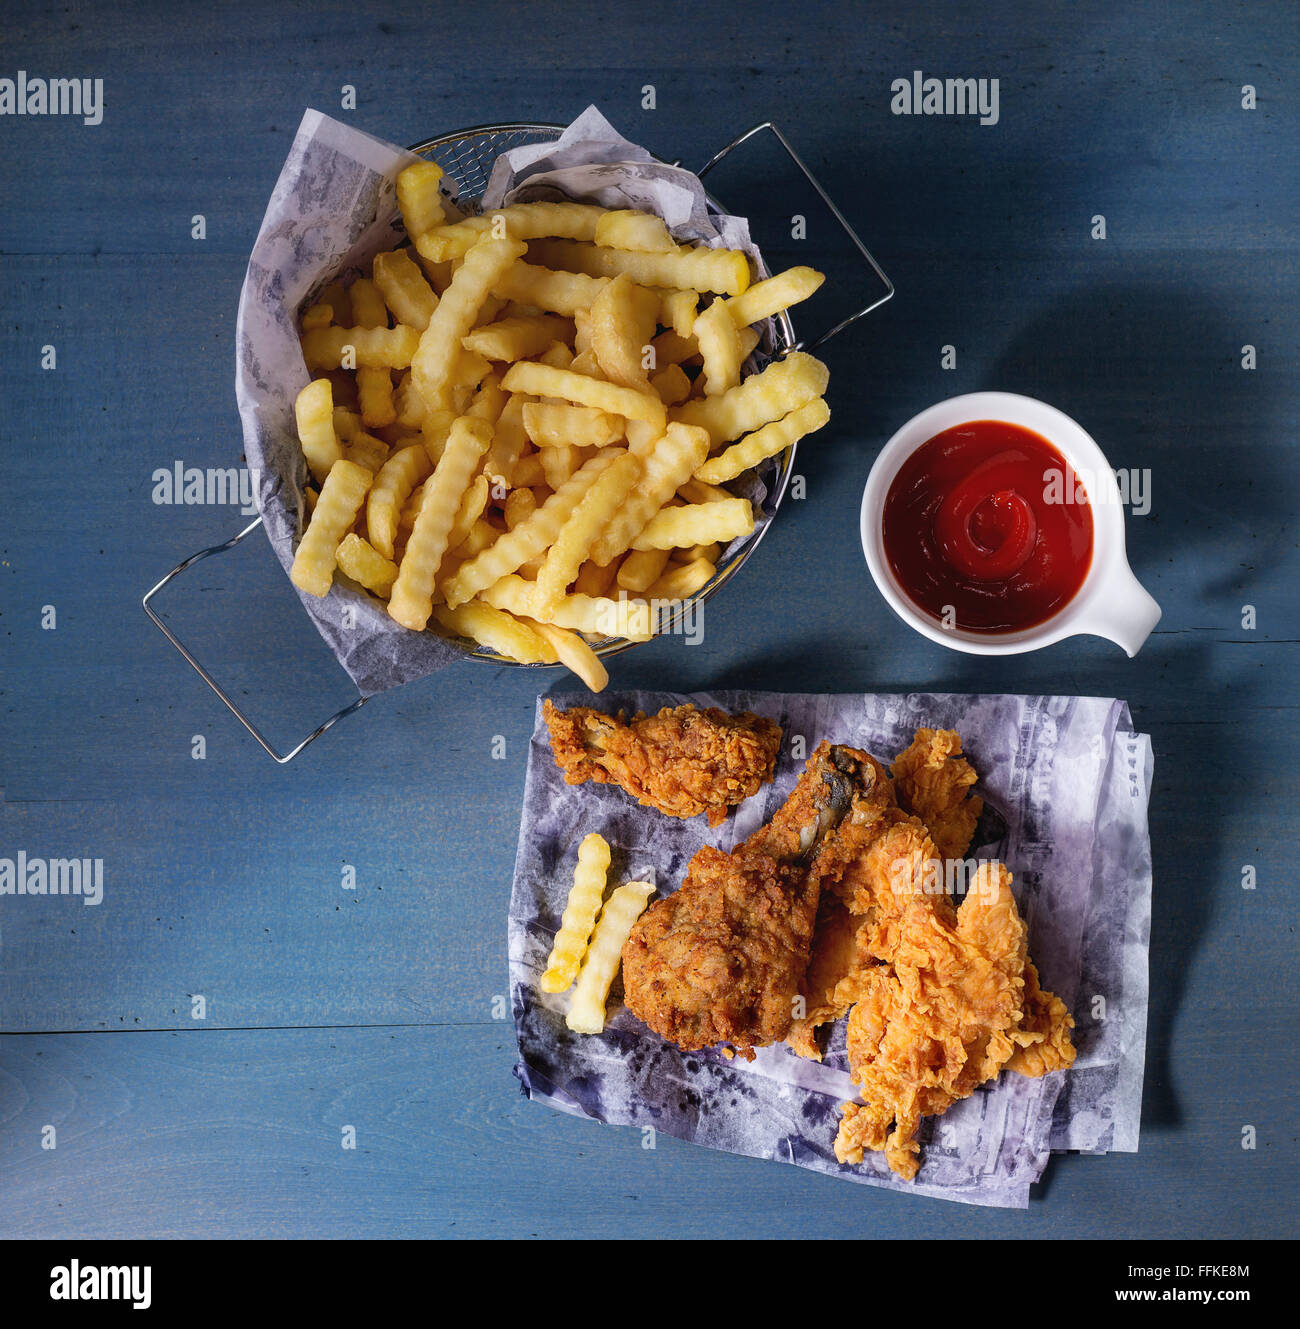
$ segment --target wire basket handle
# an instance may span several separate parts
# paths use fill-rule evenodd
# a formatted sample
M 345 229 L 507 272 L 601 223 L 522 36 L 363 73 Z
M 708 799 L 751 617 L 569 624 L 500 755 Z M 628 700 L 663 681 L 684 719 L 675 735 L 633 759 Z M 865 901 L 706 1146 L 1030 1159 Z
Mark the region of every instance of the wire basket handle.
M 800 340 L 789 350 L 811 351 L 829 341 L 852 324 L 888 301 L 894 294 L 894 285 L 855 230 L 776 124 L 769 120 L 753 126 L 735 138 L 714 155 L 697 174 L 701 179 L 730 153 L 764 130 L 770 131 L 837 220 L 844 231 L 868 264 L 884 288 L 881 295 L 810 341 Z
M 144 595 L 141 606 L 152 621 L 271 758 L 281 765 L 287 764 L 341 719 L 359 709 L 369 699 L 364 695 L 331 716 L 288 752 L 281 754 L 152 608 L 151 600 L 178 575 L 207 557 L 232 549 L 263 523 L 260 516 L 226 542 L 199 551 L 191 555 L 174 568 Z

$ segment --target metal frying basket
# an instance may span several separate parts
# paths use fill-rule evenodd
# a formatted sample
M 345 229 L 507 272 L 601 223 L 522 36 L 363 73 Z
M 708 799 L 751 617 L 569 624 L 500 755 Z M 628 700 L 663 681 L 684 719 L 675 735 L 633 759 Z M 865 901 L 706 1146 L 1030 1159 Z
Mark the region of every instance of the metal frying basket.
M 472 127 L 415 143 L 410 150 L 437 163 L 456 187 L 461 202 L 477 201 L 485 190 L 496 158 L 509 149 L 557 140 L 566 127 L 558 124 L 517 122 Z M 797 350 L 814 350 L 890 299 L 895 291 L 892 283 L 846 218 L 777 126 L 769 121 L 754 125 L 724 146 L 696 174 L 701 180 L 730 153 L 761 132 L 770 132 L 841 226 L 880 284 L 880 294 L 812 340 L 797 340 L 788 311 L 774 317 L 773 358 L 781 358 Z M 155 596 L 182 572 L 207 557 L 234 548 L 262 523 L 260 515 L 228 541 L 194 553 L 174 568 L 145 594 L 141 603 L 147 615 L 266 752 L 279 764 L 286 764 L 340 720 L 360 708 L 369 698 L 363 695 L 327 719 L 289 751 L 279 752 L 234 700 L 160 617 L 151 603 Z M 776 474 L 768 479 L 767 520 L 717 570 L 711 581 L 660 621 L 658 632 L 670 632 L 680 620 L 732 578 L 761 541 L 784 497 L 791 477 L 797 445 L 792 443 L 779 458 Z M 519 663 L 480 647 L 469 653 L 470 659 L 523 668 L 550 668 L 554 666 Z M 610 657 L 637 644 L 619 638 L 592 644 L 597 656 Z M 710 207 L 719 214 L 726 211 L 711 195 L 707 195 Z

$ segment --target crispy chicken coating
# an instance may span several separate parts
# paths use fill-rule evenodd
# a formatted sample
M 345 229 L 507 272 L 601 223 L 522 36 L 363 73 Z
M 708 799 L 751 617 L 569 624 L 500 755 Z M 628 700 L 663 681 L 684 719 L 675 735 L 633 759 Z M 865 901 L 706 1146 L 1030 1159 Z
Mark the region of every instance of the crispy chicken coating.
M 821 852 L 855 804 L 885 772 L 868 755 L 823 743 L 813 755 L 792 794 L 772 820 L 729 854 L 705 845 L 695 856 L 679 891 L 651 906 L 636 924 L 622 954 L 626 1006 L 655 1032 L 689 1051 L 724 1043 L 750 1059 L 754 1049 L 785 1038 L 808 963 L 820 893 L 817 865 Z
M 653 717 L 638 713 L 629 722 L 583 706 L 561 711 L 547 699 L 542 710 L 550 733 L 555 760 L 571 786 L 589 781 L 617 784 L 643 805 L 682 819 L 706 812 L 710 827 L 722 823 L 728 811 L 772 780 L 782 730 L 774 721 L 747 712 L 732 716 L 717 708 L 699 709 L 691 705 L 662 709 Z
M 895 759 L 891 768 L 899 805 L 919 818 L 927 827 L 941 856 L 946 859 L 963 857 L 969 847 L 977 821 L 983 809 L 983 800 L 970 792 L 977 779 L 974 767 L 962 755 L 962 740 L 955 731 L 920 728 L 908 748 Z

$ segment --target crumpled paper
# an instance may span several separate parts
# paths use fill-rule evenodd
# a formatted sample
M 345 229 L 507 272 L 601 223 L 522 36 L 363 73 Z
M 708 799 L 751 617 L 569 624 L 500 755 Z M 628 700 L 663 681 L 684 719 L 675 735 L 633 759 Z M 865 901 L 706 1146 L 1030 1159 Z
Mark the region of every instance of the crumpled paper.
M 295 320 L 303 303 L 336 277 L 351 280 L 376 253 L 399 246 L 406 238 L 396 204 L 395 177 L 419 157 L 309 109 L 305 114 L 272 195 L 250 259 L 240 301 L 236 334 L 236 392 L 256 502 L 273 550 L 287 573 L 301 528 L 307 472 L 295 431 L 293 402 L 310 377 L 301 356 Z M 667 166 L 621 137 L 594 107 L 583 113 L 556 142 L 510 150 L 497 159 L 482 201 L 484 207 L 562 197 L 659 212 L 679 240 L 745 249 L 761 276 L 768 275 L 743 219 L 711 214 L 699 179 L 682 168 Z M 338 660 L 366 696 L 434 672 L 466 655 L 466 649 L 431 632 L 413 633 L 395 622 L 364 590 L 338 572 L 331 592 L 323 600 L 298 592 L 305 609 Z M 755 475 L 732 491 L 751 498 L 755 507 L 755 541 L 771 515 L 767 485 Z M 772 327 L 769 319 L 755 363 L 772 350 Z M 478 211 L 477 200 L 459 199 L 462 209 Z
M 780 721 L 784 737 L 775 780 L 710 833 L 702 816 L 684 822 L 641 807 L 614 785 L 567 786 L 554 762 L 539 703 L 530 752 L 509 919 L 509 954 L 513 1011 L 520 1052 L 516 1072 L 528 1097 L 607 1123 L 639 1126 L 729 1152 L 790 1163 L 859 1183 L 974 1204 L 1023 1208 L 1052 1151 L 1137 1151 L 1145 1041 L 1152 864 L 1146 818 L 1153 756 L 1148 736 L 1134 732 L 1127 703 L 1111 699 L 993 695 L 821 695 L 730 691 L 690 696 L 643 692 L 599 697 L 601 710 L 653 710 L 686 702 L 756 712 Z M 913 1183 L 895 1177 L 879 1154 L 856 1166 L 840 1165 L 832 1152 L 842 1103 L 857 1097 L 847 1073 L 843 1020 L 833 1029 L 822 1064 L 800 1058 L 783 1046 L 761 1049 L 751 1064 L 712 1051 L 685 1053 L 651 1033 L 612 996 L 603 1035 L 575 1035 L 563 1024 L 568 996 L 542 994 L 537 987 L 568 893 L 579 842 L 590 830 L 602 833 L 614 851 L 610 878 L 656 880 L 661 895 L 676 889 L 694 852 L 707 842 L 728 850 L 766 821 L 785 799 L 813 749 L 824 737 L 893 760 L 921 725 L 959 730 L 987 805 L 971 854 L 1006 862 L 1043 984 L 1060 995 L 1073 1012 L 1078 1056 L 1073 1069 L 1034 1080 L 1008 1073 L 921 1126 L 922 1167 Z M 594 703 L 583 694 L 552 698 L 558 706 Z

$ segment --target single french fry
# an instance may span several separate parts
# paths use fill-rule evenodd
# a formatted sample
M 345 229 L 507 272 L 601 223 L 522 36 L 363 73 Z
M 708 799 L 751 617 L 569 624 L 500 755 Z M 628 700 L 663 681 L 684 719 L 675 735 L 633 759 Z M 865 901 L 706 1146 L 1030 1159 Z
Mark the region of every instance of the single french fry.
M 553 544 L 584 494 L 616 457 L 615 450 L 605 450 L 592 458 L 533 513 L 500 538 L 493 546 L 465 565 L 443 588 L 447 603 L 454 607 L 469 600 L 476 594 L 546 550 Z
M 670 328 L 656 336 L 650 344 L 654 352 L 656 368 L 661 368 L 673 364 L 683 364 L 698 359 L 700 355 L 700 346 L 692 334 L 682 334 Z
M 699 295 L 696 291 L 675 289 L 662 292 L 660 298 L 660 309 L 659 322 L 667 329 L 671 329 L 684 338 L 690 336 L 697 316 Z
M 333 319 L 333 307 L 326 303 L 319 302 L 304 310 L 300 323 L 302 331 L 307 331 L 313 328 L 329 326 Z
M 735 296 L 745 292 L 751 280 L 748 258 L 742 251 L 701 247 L 678 247 L 669 252 L 643 252 L 598 247 L 594 244 L 568 239 L 538 241 L 530 246 L 529 254 L 549 267 L 581 273 L 594 277 L 613 277 L 624 272 L 640 285 L 694 290 Z
M 360 415 L 350 410 L 336 406 L 333 412 L 334 429 L 340 441 L 349 444 L 355 441 L 364 431 Z
M 715 565 L 705 559 L 697 559 L 688 564 L 672 566 L 645 592 L 645 598 L 653 604 L 662 601 L 676 601 L 688 599 L 704 587 L 716 573 Z
M 411 361 L 412 379 L 430 411 L 449 405 L 449 390 L 462 348 L 461 341 L 470 332 L 482 304 L 497 279 L 523 252 L 525 247 L 522 241 L 492 239 L 490 233 L 471 248 L 431 317 Z
M 591 332 L 591 315 L 589 309 L 580 309 L 575 312 L 574 319 L 574 335 L 572 344 L 575 354 L 580 354 L 592 349 Z
M 566 202 L 539 202 L 513 205 L 492 210 L 456 223 L 427 231 L 417 239 L 417 247 L 424 257 L 435 262 L 462 257 L 484 235 L 504 235 L 516 240 L 528 240 L 549 236 L 562 236 L 586 240 L 594 240 L 597 223 L 606 210 L 597 206 Z
M 549 550 L 537 578 L 537 606 L 542 615 L 547 614 L 574 580 L 582 564 L 590 554 L 593 545 L 644 473 L 642 459 L 632 452 L 621 452 L 585 492 Z
M 574 584 L 574 594 L 595 598 L 603 598 L 614 583 L 619 565 L 614 562 L 603 565 L 589 559 L 583 565 Z M 563 624 L 561 626 L 581 627 L 575 624 Z
M 450 410 L 428 411 L 421 425 L 421 441 L 433 465 L 440 459 L 452 426 L 458 414 Z
M 472 401 L 466 412 L 470 416 L 494 425 L 502 412 L 508 396 L 502 388 L 499 376 L 494 372 L 489 372 L 478 386 Z
M 704 392 L 707 397 L 719 396 L 739 385 L 742 360 L 739 335 L 736 327 L 722 302 L 715 301 L 697 317 L 693 330 L 703 360 Z
M 478 524 L 486 508 L 489 495 L 489 484 L 486 476 L 480 474 L 470 483 L 461 500 L 448 539 L 448 551 L 454 551 L 468 539 L 471 533 Z M 449 568 L 444 572 L 447 561 L 445 557 L 439 574 L 448 579 L 454 570 Z
M 817 397 L 781 418 L 748 435 L 697 469 L 696 478 L 711 484 L 723 484 L 757 465 L 769 457 L 777 455 L 801 438 L 823 427 L 830 420 L 830 412 L 823 398 Z
M 617 576 L 617 584 L 623 589 L 631 593 L 642 593 L 658 580 L 668 564 L 670 551 L 666 549 L 631 550 L 621 561 Z
M 336 565 L 338 547 L 354 522 L 374 478 L 372 471 L 342 458 L 332 466 L 323 484 L 310 522 L 296 550 L 290 573 L 291 580 L 301 590 L 319 598 L 328 594 Z
M 393 423 L 396 418 L 391 370 L 380 366 L 357 366 L 357 388 L 362 422 L 369 428 L 381 428 Z M 352 302 L 353 317 L 357 327 L 388 329 L 388 312 L 382 296 L 374 283 L 361 276 L 353 284 L 349 292 Z
M 723 501 L 664 508 L 652 518 L 632 542 L 633 550 L 686 548 L 694 545 L 716 541 L 726 543 L 735 538 L 752 533 L 754 526 L 752 507 L 748 499 L 734 497 Z
M 462 345 L 490 360 L 509 362 L 533 357 L 546 351 L 553 343 L 566 341 L 574 336 L 574 328 L 571 320 L 547 313 L 528 317 L 508 317 L 475 329 L 462 339 Z
M 508 531 L 512 531 L 535 512 L 538 505 L 531 489 L 520 488 L 512 490 L 505 500 L 504 509 L 504 517 Z
M 466 562 L 493 544 L 500 533 L 485 517 L 479 517 L 473 524 L 464 539 L 454 546 L 449 556 L 445 559 L 439 571 L 439 577 L 446 581 Z M 453 570 L 449 565 L 454 555 L 457 567 Z
M 418 430 L 422 427 L 427 413 L 427 409 L 422 398 L 412 383 L 409 370 L 401 374 L 394 388 L 395 424 L 404 428 Z
M 752 285 L 742 294 L 722 303 L 738 329 L 743 328 L 770 317 L 811 296 L 824 283 L 825 275 L 808 266 L 796 266 Z
M 626 273 L 619 273 L 602 289 L 591 307 L 589 319 L 591 347 L 606 377 L 612 382 L 643 392 L 650 391 L 645 363 L 646 351 L 654 335 L 659 309 L 659 298 L 651 291 L 634 283 Z M 728 319 L 728 328 L 735 334 Z
M 559 661 L 580 678 L 590 691 L 598 693 L 606 687 L 609 681 L 607 672 L 590 646 L 578 636 L 564 628 L 530 619 L 528 623 L 554 650 Z
M 423 630 L 431 613 L 438 568 L 449 546 L 449 537 L 467 487 L 491 440 L 491 427 L 481 420 L 461 416 L 452 427 L 445 450 L 426 485 L 421 506 L 394 584 L 388 610 L 392 618 L 415 631 Z
M 337 550 L 337 566 L 343 573 L 380 597 L 387 597 L 398 572 L 397 564 L 376 551 L 370 543 L 353 531 L 344 537 Z
M 652 612 L 649 603 L 620 594 L 618 598 L 589 595 L 579 591 L 564 596 L 547 611 L 544 618 L 539 614 L 536 584 L 515 574 L 510 574 L 479 593 L 478 599 L 514 614 L 567 629 L 604 637 L 616 637 L 637 641 L 649 640 L 653 634 Z
M 414 241 L 427 232 L 444 223 L 446 215 L 439 188 L 444 173 L 441 167 L 431 161 L 423 161 L 405 168 L 397 177 L 396 190 L 398 205 L 408 236 Z
M 591 548 L 590 557 L 600 564 L 608 564 L 625 551 L 650 520 L 688 479 L 708 455 L 708 435 L 702 430 L 686 426 L 670 425 L 662 437 L 650 442 L 631 442 L 630 451 L 643 459 L 645 472 L 636 489 Z
M 503 501 L 517 463 L 528 442 L 522 415 L 529 399 L 519 394 L 509 394 L 495 425 L 493 441 L 484 460 L 483 471 L 488 477 L 498 501 Z
M 581 448 L 574 446 L 562 446 L 543 449 L 538 454 L 545 482 L 552 490 L 556 490 L 582 466 L 586 454 Z
M 598 246 L 628 250 L 654 252 L 670 252 L 676 249 L 676 245 L 662 219 L 655 214 L 633 210 L 615 210 L 602 213 L 597 222 L 593 238 Z
M 691 478 L 678 487 L 677 496 L 686 503 L 702 503 L 724 501 L 735 497 L 731 492 L 715 484 L 706 483 L 697 478 Z
M 396 451 L 382 466 L 376 476 L 367 501 L 366 523 L 370 542 L 383 557 L 392 558 L 400 514 L 415 487 L 429 475 L 434 466 L 425 447 L 416 445 Z
M 558 447 L 603 447 L 616 443 L 624 436 L 623 418 L 588 406 L 576 406 L 566 403 L 529 401 L 522 408 L 523 427 L 527 435 L 539 448 Z
M 592 1035 L 602 1033 L 605 1026 L 609 991 L 620 966 L 622 950 L 637 920 L 644 911 L 656 888 L 649 882 L 631 881 L 617 888 L 606 903 L 588 945 L 570 1002 L 565 1025 L 576 1033 Z
M 686 400 L 691 393 L 692 382 L 678 364 L 671 364 L 650 378 L 650 385 L 666 406 L 676 405 Z
M 593 832 L 585 836 L 579 847 L 572 885 L 545 969 L 538 985 L 543 992 L 555 993 L 567 990 L 576 978 L 600 909 L 611 859 L 610 846 L 599 833 Z
M 794 352 L 783 360 L 777 361 L 720 396 L 686 402 L 672 409 L 674 420 L 707 429 L 713 446 L 734 440 L 771 422 L 824 393 L 829 377 L 826 366 L 806 352 Z
M 511 366 L 502 382 L 506 390 L 529 393 L 537 396 L 561 398 L 633 419 L 642 419 L 661 428 L 666 424 L 666 413 L 662 402 L 652 394 L 590 378 L 585 375 L 528 361 L 521 361 Z
M 519 457 L 511 470 L 510 482 L 513 486 L 534 488 L 541 486 L 549 487 L 542 466 L 542 453 L 533 453 Z
M 373 283 L 397 323 L 412 326 L 423 332 L 438 304 L 438 298 L 420 268 L 405 248 L 376 255 L 373 264 Z
M 575 358 L 573 351 L 563 342 L 555 342 L 550 345 L 545 352 L 537 357 L 537 363 L 561 369 L 573 367 L 573 362 Z
M 389 444 L 362 431 L 351 441 L 345 452 L 346 458 L 374 472 L 378 471 L 389 458 Z
M 493 294 L 509 300 L 528 304 L 572 319 L 580 309 L 588 309 L 607 280 L 571 272 L 557 271 L 520 261 L 516 263 L 499 278 L 493 288 Z
M 322 378 L 311 381 L 298 395 L 295 402 L 295 416 L 299 440 L 311 474 L 318 481 L 323 481 L 333 465 L 343 457 L 343 450 L 335 429 L 332 385 L 329 379 Z
M 404 369 L 410 365 L 420 343 L 420 332 L 403 324 L 393 328 L 331 327 L 311 329 L 302 337 L 302 350 L 308 370 L 336 370 L 350 359 L 349 368 L 374 366 L 390 369 Z
M 523 663 L 555 664 L 559 658 L 555 646 L 533 626 L 522 622 L 502 611 L 478 600 L 453 609 L 441 604 L 434 607 L 433 616 L 448 631 L 495 650 L 498 654 Z

